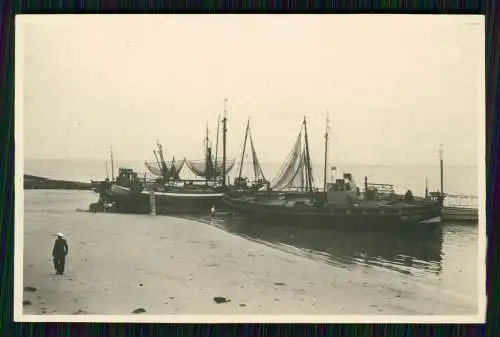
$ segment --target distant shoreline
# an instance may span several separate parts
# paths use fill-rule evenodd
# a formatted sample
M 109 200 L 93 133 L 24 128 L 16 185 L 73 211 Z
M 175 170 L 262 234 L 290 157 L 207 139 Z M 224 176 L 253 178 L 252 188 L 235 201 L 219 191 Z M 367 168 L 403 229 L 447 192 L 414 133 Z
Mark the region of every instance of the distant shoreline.
M 64 180 L 58 180 L 37 176 L 28 174 L 24 174 L 24 189 L 47 189 L 70 190 L 92 190 L 94 186 L 90 183 Z

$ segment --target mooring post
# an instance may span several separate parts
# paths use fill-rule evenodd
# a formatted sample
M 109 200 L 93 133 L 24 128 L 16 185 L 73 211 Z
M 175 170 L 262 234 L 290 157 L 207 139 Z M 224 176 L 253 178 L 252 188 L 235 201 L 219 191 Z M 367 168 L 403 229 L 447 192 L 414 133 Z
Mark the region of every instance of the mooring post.
M 156 196 L 152 187 L 150 189 L 150 214 L 153 216 L 157 215 L 156 214 Z

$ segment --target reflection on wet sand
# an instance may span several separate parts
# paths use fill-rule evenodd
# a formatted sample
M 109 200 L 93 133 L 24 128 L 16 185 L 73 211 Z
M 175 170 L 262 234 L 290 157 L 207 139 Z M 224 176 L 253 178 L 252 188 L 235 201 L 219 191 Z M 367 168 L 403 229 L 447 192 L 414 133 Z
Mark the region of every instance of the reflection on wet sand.
M 244 218 L 236 217 L 228 217 L 226 218 L 206 218 L 205 220 L 218 227 L 232 233 L 299 255 L 307 257 L 345 268 L 368 267 L 375 267 L 387 269 L 408 275 L 431 274 L 440 275 L 442 266 L 443 229 L 439 228 L 432 232 L 422 231 L 406 233 L 398 232 L 354 232 L 336 231 L 332 229 L 324 230 L 324 229 L 282 225 L 278 226 L 271 226 L 260 223 L 253 223 Z

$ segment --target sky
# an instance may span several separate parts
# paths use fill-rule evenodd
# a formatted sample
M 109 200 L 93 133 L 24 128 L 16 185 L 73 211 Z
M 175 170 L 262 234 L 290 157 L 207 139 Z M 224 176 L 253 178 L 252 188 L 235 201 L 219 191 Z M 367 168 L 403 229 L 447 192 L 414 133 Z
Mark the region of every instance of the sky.
M 461 165 L 477 165 L 484 110 L 484 16 L 403 15 L 30 15 L 17 17 L 16 48 L 18 63 L 16 97 L 23 107 L 15 112 L 24 114 L 24 158 L 90 159 L 107 160 L 111 146 L 117 160 L 153 160 L 153 148 L 159 139 L 167 157 L 203 159 L 205 130 L 208 122 L 210 139 L 215 142 L 218 115 L 222 115 L 227 97 L 228 135 L 228 158 L 237 156 L 242 145 L 247 119 L 251 118 L 252 137 L 261 162 L 283 162 L 291 150 L 305 116 L 307 120 L 312 162 L 323 162 L 326 109 L 330 120 L 329 162 L 371 164 L 438 164 L 438 149 L 443 143 L 446 163 Z

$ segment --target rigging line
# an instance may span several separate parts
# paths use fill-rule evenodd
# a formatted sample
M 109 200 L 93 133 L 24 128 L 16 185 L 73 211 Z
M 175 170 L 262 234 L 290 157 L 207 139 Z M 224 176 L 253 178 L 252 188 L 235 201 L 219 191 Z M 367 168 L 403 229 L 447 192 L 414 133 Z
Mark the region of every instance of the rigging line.
M 237 155 L 236 154 L 235 158 L 241 158 L 242 156 L 244 142 L 240 143 L 238 150 L 236 153 Z M 236 159 L 234 159 L 238 169 L 238 171 L 242 164 L 242 162 L 240 161 L 236 161 Z
M 248 135 L 249 135 L 250 119 L 248 119 L 246 128 L 245 133 L 244 141 L 243 145 L 243 149 L 241 157 L 241 162 L 239 168 L 239 172 L 238 177 L 241 178 L 242 171 L 243 167 L 245 152 L 247 143 Z
M 217 166 L 219 145 L 220 126 L 220 113 L 217 118 L 216 137 L 216 141 L 215 158 L 214 162 L 215 164 L 214 179 L 214 183 L 216 182 L 218 173 L 218 166 Z

